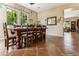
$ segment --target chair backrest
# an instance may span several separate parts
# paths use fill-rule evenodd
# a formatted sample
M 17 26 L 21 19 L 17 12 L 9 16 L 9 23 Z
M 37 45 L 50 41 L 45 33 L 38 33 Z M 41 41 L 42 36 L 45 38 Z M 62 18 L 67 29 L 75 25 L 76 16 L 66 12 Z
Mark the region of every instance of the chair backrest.
M 8 24 L 4 23 L 3 24 L 4 35 L 5 39 L 8 39 L 8 34 L 7 25 Z
M 21 25 L 14 25 L 15 29 L 17 27 L 21 27 Z
M 33 32 L 33 27 L 27 27 L 27 32 L 28 34 L 32 34 Z
M 27 25 L 27 27 L 34 27 L 36 25 Z

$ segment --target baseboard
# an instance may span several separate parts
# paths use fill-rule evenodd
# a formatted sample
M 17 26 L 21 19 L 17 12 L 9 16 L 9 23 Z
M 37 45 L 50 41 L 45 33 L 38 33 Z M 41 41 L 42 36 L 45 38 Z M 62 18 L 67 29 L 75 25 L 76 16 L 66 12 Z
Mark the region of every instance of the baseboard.
M 52 35 L 46 35 L 46 37 L 64 37 L 64 36 Z
M 52 35 L 46 34 L 46 36 L 51 36 L 49 37 L 55 36 L 60 37 L 64 37 L 64 35 Z

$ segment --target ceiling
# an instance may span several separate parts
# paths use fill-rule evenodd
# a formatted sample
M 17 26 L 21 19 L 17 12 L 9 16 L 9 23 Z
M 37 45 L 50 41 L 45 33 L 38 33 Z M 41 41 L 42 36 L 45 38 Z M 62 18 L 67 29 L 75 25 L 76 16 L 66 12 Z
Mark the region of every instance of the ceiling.
M 32 5 L 29 4 L 31 3 L 23 4 L 22 3 L 19 5 L 22 5 L 34 11 L 39 12 L 44 11 L 55 7 L 65 4 L 63 3 L 36 3 Z
M 74 10 L 73 8 L 69 8 L 69 9 L 64 10 L 64 18 L 76 17 L 78 16 L 79 18 L 79 8 L 77 11 L 76 9 Z

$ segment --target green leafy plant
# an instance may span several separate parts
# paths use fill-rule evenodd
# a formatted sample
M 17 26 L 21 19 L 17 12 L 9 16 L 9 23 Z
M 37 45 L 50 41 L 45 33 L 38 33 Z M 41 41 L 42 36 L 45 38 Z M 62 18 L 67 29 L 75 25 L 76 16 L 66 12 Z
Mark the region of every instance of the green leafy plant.
M 9 25 L 13 25 L 16 21 L 16 13 L 12 11 L 7 11 L 7 24 Z

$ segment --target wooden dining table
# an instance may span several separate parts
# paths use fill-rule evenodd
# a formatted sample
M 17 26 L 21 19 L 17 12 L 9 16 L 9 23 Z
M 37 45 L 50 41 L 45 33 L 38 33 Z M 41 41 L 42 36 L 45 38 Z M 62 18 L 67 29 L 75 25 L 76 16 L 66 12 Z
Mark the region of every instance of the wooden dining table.
M 21 37 L 21 32 L 26 32 L 27 31 L 27 27 L 17 27 L 15 28 L 8 28 L 8 30 L 15 31 L 16 35 L 17 47 L 17 49 L 20 49 L 21 48 L 20 39 L 21 41 L 20 35 Z M 31 28 L 28 29 L 32 30 L 35 29 L 33 30 L 35 30 L 39 29 L 37 30 L 42 30 L 43 29 L 43 30 L 45 33 L 46 36 L 46 28 L 45 28 L 41 28 L 41 29 L 37 27 L 34 28 L 33 29 Z M 42 31 L 41 34 L 42 36 Z

